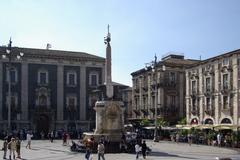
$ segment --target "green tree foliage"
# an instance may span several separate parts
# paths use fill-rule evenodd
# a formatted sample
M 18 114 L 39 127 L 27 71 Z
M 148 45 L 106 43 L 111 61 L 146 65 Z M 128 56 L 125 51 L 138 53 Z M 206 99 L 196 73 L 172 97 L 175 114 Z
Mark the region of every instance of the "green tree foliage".
M 150 124 L 150 123 L 149 119 L 145 118 L 141 120 L 140 125 L 143 126 L 149 126 Z
M 186 125 L 187 121 L 186 122 L 186 117 L 185 117 L 181 119 L 177 122 L 179 125 Z

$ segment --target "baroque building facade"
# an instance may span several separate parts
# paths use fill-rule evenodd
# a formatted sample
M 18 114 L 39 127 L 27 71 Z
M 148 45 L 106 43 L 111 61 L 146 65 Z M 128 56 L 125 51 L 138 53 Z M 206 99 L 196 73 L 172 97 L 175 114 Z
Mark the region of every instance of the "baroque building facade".
M 185 69 L 190 65 L 196 63 L 196 60 L 184 59 L 184 55 L 169 54 L 160 61 L 156 63 L 155 70 L 153 73 L 152 68 L 148 67 L 144 69 L 141 69 L 135 72 L 131 73 L 133 86 L 132 91 L 132 119 L 141 119 L 145 118 L 154 120 L 155 116 L 155 102 L 157 106 L 156 112 L 157 110 L 156 117 L 163 117 L 166 122 L 170 125 L 176 124 L 179 119 L 185 117 L 186 112 L 185 105 Z
M 211 124 L 215 125 L 226 124 L 239 125 L 240 121 L 239 117 L 240 111 L 240 100 L 239 96 L 240 90 L 240 49 L 235 51 L 229 52 L 224 54 L 201 61 L 193 65 L 186 70 L 186 109 L 187 113 L 186 116 L 188 124 Z
M 81 129 L 86 130 L 89 122 L 90 121 L 89 116 L 91 109 L 88 104 L 89 98 L 89 94 L 99 85 L 104 84 L 104 76 L 105 58 L 81 52 L 62 51 L 56 50 L 22 48 L 12 47 L 12 54 L 23 52 L 24 54 L 23 59 L 19 60 L 12 59 L 10 74 L 7 68 L 8 63 L 8 59 L 0 58 L 0 129 L 4 130 L 7 129 L 8 119 L 8 84 L 11 79 L 11 104 L 11 125 L 12 129 L 31 129 L 38 132 L 44 131 L 46 133 L 51 130 L 65 129 L 66 130 L 76 130 Z M 0 56 L 6 54 L 6 47 L 0 47 Z

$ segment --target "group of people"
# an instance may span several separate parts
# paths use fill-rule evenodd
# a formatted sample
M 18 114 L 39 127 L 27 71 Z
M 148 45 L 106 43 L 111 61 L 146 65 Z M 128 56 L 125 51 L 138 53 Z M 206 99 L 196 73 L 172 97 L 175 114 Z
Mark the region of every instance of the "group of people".
M 6 159 L 8 150 L 9 152 L 9 160 L 17 158 L 21 158 L 21 152 L 20 154 L 21 144 L 21 140 L 17 137 L 11 136 L 13 135 L 9 135 L 4 138 L 4 140 L 2 149 L 3 151 L 3 159 Z M 27 143 L 26 148 L 32 149 L 31 148 L 31 139 L 33 135 L 29 133 L 26 136 L 27 140 Z
M 135 148 L 136 155 L 136 159 L 138 159 L 140 155 L 141 152 L 144 159 L 146 159 L 146 155 L 148 147 L 147 146 L 145 140 L 142 141 L 144 142 L 140 143 L 142 144 L 136 143 Z
M 94 148 L 94 143 L 95 143 L 93 135 L 90 139 L 88 139 L 84 142 L 86 146 L 86 150 L 85 157 L 86 160 L 92 160 L 92 152 Z M 100 139 L 97 146 L 98 160 L 105 160 L 104 153 L 105 155 L 105 150 L 104 141 L 101 139 Z

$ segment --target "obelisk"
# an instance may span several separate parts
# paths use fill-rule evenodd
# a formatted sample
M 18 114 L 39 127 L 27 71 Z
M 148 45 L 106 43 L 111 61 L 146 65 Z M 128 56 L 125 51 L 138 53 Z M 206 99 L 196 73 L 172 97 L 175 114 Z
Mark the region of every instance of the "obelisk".
M 111 99 L 113 96 L 113 90 L 112 79 L 111 66 L 112 68 L 111 63 L 111 44 L 110 46 L 111 36 L 109 30 L 109 24 L 108 27 L 108 31 L 107 35 L 104 40 L 104 41 L 106 45 L 106 57 L 105 68 L 106 66 L 105 71 L 106 71 L 105 75 L 106 89 L 106 94 L 108 99 Z

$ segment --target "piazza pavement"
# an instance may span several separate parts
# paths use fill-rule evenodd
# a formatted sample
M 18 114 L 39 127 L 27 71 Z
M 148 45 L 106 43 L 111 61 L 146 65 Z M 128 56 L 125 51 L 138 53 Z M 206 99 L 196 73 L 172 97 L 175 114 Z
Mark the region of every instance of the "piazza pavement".
M 146 143 L 152 150 L 151 155 L 147 156 L 147 160 L 199 160 L 216 160 L 216 157 L 229 157 L 235 160 L 240 160 L 240 151 L 229 148 L 222 148 L 210 146 L 193 144 L 190 146 L 186 143 L 179 143 L 179 144 L 172 142 L 167 141 L 155 142 L 150 141 L 152 140 L 147 140 Z M 47 140 L 32 140 L 32 149 L 25 149 L 26 141 L 22 141 L 21 146 L 21 154 L 23 160 L 84 160 L 84 153 L 71 152 L 69 146 L 63 146 L 61 140 L 56 140 L 52 143 Z M 109 153 L 105 155 L 105 160 L 134 160 L 136 159 L 134 154 L 121 153 L 115 154 Z M 93 154 L 93 160 L 97 160 L 97 154 Z M 3 155 L 3 151 L 1 151 L 0 154 L 1 158 Z M 3 141 L 0 141 L 2 146 Z M 141 156 L 139 159 L 143 159 Z

